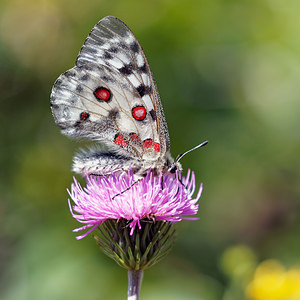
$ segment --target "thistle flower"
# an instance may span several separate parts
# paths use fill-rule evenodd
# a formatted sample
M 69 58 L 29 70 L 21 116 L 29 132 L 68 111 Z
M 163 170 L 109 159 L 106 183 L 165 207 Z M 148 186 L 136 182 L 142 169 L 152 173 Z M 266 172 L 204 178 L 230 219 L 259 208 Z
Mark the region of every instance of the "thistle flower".
M 198 209 L 197 202 L 201 195 L 202 189 L 201 185 L 194 199 L 193 195 L 195 191 L 195 174 L 189 170 L 186 177 L 180 179 L 179 174 L 175 176 L 165 175 L 155 176 L 150 169 L 145 178 L 137 180 L 132 172 L 117 174 L 113 173 L 108 176 L 97 176 L 91 175 L 86 177 L 87 185 L 84 189 L 75 178 L 69 193 L 74 205 L 69 204 L 71 213 L 74 218 L 85 225 L 73 230 L 74 232 L 87 231 L 75 238 L 82 239 L 98 227 L 98 235 L 94 236 L 99 246 L 105 254 L 112 258 L 120 265 L 128 270 L 129 281 L 128 292 L 128 299 L 138 299 L 143 270 L 151 266 L 167 254 L 174 243 L 175 233 L 173 223 L 183 220 L 195 220 L 199 218 L 188 217 L 197 213 Z
M 70 209 L 73 217 L 78 221 L 87 224 L 73 231 L 76 232 L 90 228 L 87 232 L 77 237 L 77 239 L 83 238 L 100 225 L 107 220 L 118 220 L 123 219 L 127 220 L 130 228 L 130 235 L 132 235 L 136 226 L 141 230 L 141 223 L 147 221 L 162 221 L 177 222 L 181 220 L 196 220 L 199 218 L 190 218 L 185 216 L 190 215 L 195 215 L 198 210 L 198 204 L 196 204 L 200 197 L 202 190 L 202 184 L 195 199 L 192 199 L 195 189 L 195 174 L 189 170 L 186 177 L 181 179 L 178 176 L 174 177 L 161 175 L 156 178 L 150 170 L 146 177 L 141 180 L 136 181 L 132 172 L 124 173 L 119 176 L 113 173 L 109 176 L 86 176 L 87 184 L 86 188 L 82 188 L 79 182 L 74 177 L 74 182 L 71 187 L 69 194 L 75 204 L 72 207 L 69 200 Z

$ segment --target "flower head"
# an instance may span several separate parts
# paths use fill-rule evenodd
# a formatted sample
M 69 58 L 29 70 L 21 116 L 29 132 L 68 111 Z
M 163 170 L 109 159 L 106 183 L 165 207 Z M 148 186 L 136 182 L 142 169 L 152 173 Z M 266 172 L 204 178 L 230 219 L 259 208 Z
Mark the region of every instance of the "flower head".
M 166 175 L 154 176 L 150 170 L 145 178 L 136 180 L 132 172 L 120 174 L 112 174 L 108 176 L 86 176 L 87 184 L 85 188 L 82 188 L 78 181 L 74 178 L 74 182 L 71 187 L 69 194 L 75 204 L 72 207 L 69 200 L 70 209 L 73 217 L 78 221 L 86 225 L 74 230 L 76 232 L 87 229 L 90 229 L 85 233 L 76 238 L 81 239 L 107 220 L 127 220 L 130 228 L 130 235 L 132 235 L 136 227 L 141 228 L 141 223 L 145 221 L 167 221 L 173 223 L 184 219 L 189 220 L 195 220 L 198 218 L 190 218 L 185 216 L 194 215 L 198 212 L 198 204 L 196 204 L 200 197 L 202 189 L 202 184 L 197 194 L 196 198 L 192 199 L 195 189 L 195 177 L 194 173 L 189 171 L 186 177 L 182 178 Z

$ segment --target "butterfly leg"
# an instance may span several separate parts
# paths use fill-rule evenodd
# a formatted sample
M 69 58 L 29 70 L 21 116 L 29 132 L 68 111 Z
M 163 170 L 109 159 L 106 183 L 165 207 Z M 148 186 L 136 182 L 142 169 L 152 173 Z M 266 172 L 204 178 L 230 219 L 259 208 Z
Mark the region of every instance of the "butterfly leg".
M 177 174 L 178 177 L 177 177 L 179 181 L 186 190 L 187 186 L 182 182 L 181 176 L 180 178 Z M 179 191 L 179 187 L 178 186 L 177 191 L 175 197 L 178 195 Z
M 142 180 L 144 178 L 141 178 L 137 180 L 124 190 L 121 192 L 117 194 L 112 197 L 112 200 L 116 199 L 114 198 L 124 193 L 130 189 L 138 182 Z
M 163 176 L 161 176 L 161 188 L 163 191 Z
M 107 177 L 111 174 L 100 174 L 93 173 L 89 174 L 89 176 L 94 176 L 103 177 Z

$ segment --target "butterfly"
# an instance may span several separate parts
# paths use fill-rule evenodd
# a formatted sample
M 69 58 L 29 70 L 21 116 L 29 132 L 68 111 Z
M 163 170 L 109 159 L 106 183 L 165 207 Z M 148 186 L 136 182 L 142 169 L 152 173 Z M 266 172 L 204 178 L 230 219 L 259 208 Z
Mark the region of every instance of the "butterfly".
M 51 108 L 56 123 L 61 129 L 63 134 L 73 138 L 85 138 L 99 142 L 104 148 L 95 147 L 91 149 L 82 151 L 73 158 L 73 171 L 82 175 L 108 175 L 114 172 L 132 171 L 137 177 L 144 177 L 150 169 L 156 174 L 172 174 L 182 170 L 180 163 L 172 158 L 170 151 L 170 142 L 168 130 L 160 98 L 151 69 L 142 48 L 133 33 L 122 21 L 115 17 L 109 16 L 99 21 L 94 27 L 88 36 L 79 53 L 74 67 L 60 75 L 54 84 L 51 94 Z

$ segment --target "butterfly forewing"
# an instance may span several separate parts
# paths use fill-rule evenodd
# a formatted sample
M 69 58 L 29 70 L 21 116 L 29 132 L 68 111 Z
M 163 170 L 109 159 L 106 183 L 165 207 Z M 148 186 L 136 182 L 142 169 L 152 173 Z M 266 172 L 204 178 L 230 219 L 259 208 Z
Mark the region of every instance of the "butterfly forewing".
M 105 65 L 112 70 L 116 70 L 121 76 L 126 78 L 131 86 L 136 90 L 146 106 L 147 111 L 153 116 L 155 116 L 156 124 L 156 131 L 159 135 L 159 140 L 162 157 L 168 149 L 170 144 L 168 131 L 161 103 L 151 69 L 141 46 L 131 30 L 121 21 L 117 18 L 110 16 L 104 18 L 99 22 L 95 26 L 87 38 L 77 58 L 76 65 L 79 66 L 89 63 L 94 63 L 98 65 Z

